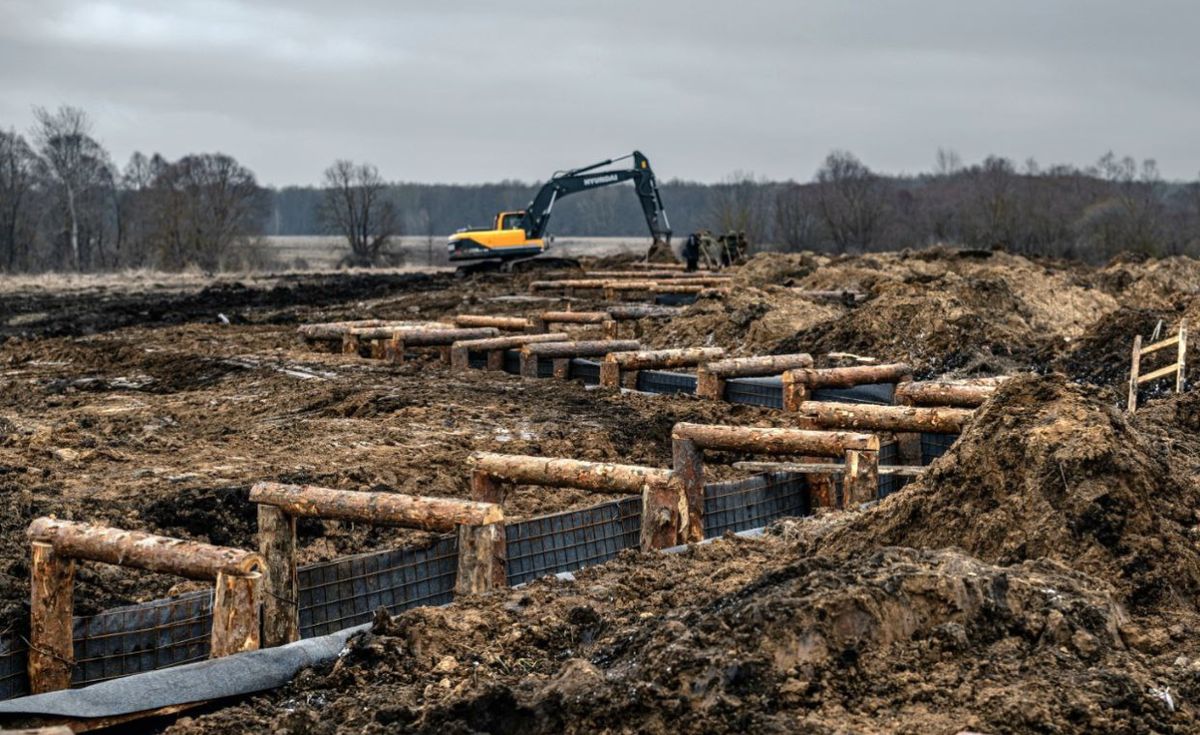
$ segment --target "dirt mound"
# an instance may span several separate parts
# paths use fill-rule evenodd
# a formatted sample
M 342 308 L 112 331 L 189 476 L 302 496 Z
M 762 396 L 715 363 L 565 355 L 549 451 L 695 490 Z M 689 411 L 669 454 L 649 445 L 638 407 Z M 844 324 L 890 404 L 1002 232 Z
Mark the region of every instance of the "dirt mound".
M 1147 343 L 1161 321 L 1164 337 L 1176 331 L 1178 318 L 1164 311 L 1123 307 L 1102 317 L 1064 353 L 1054 361 L 1054 367 L 1070 376 L 1074 380 L 1112 388 L 1123 394 L 1122 388 L 1129 378 L 1133 338 L 1140 334 Z M 1149 391 L 1161 386 L 1155 384 Z
M 860 554 L 881 544 L 927 548 L 960 547 L 985 561 L 1011 564 L 1030 559 L 1051 558 L 1112 582 L 1123 600 L 1135 610 L 1182 608 L 1195 611 L 1200 585 L 1200 551 L 1196 544 L 1200 506 L 1195 466 L 1200 457 L 1164 439 L 1162 412 L 1144 421 L 1130 420 L 1087 388 L 1071 384 L 1062 376 L 1014 378 L 984 407 L 951 451 L 932 466 L 925 476 L 874 508 L 835 528 L 815 544 L 818 553 Z
M 383 730 L 421 733 L 764 732 L 1012 732 L 1187 731 L 1196 725 L 1191 709 L 1173 711 L 1156 692 L 1168 687 L 1187 698 L 1195 692 L 1185 668 L 1156 663 L 1125 647 L 1123 635 L 1132 628 L 1104 584 L 1049 562 L 994 567 L 953 551 L 925 552 L 891 549 L 841 562 L 817 557 L 797 560 L 795 548 L 781 541 L 736 542 L 650 559 L 628 554 L 569 585 L 548 581 L 446 608 L 412 610 L 392 619 L 380 617 L 372 631 L 356 639 L 331 671 L 305 673 L 281 693 L 172 727 L 174 733 L 275 731 L 337 733 Z
M 1098 287 L 1111 294 L 1129 308 L 1138 309 L 1171 309 L 1181 297 L 1188 297 L 1197 293 L 1200 282 L 1200 261 L 1181 256 L 1159 259 L 1121 257 L 1115 259 L 1096 274 L 1094 280 Z

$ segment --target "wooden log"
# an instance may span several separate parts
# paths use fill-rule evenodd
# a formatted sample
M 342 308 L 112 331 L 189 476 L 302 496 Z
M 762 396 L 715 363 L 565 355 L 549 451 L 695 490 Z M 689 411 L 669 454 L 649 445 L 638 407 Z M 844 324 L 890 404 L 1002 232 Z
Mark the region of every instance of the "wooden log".
M 606 312 L 614 321 L 627 321 L 646 318 L 672 318 L 681 312 L 681 308 L 646 304 L 621 304 L 607 307 Z
M 626 265 L 630 268 L 645 269 L 654 269 L 678 271 L 685 271 L 686 265 L 682 263 L 674 262 L 659 262 L 637 261 Z
M 390 323 L 386 320 L 378 319 L 306 324 L 297 328 L 297 334 L 303 339 L 308 341 L 325 340 L 340 340 L 351 327 L 367 327 L 380 326 Z
M 691 439 L 699 448 L 772 454 L 799 454 L 834 457 L 842 456 L 847 450 L 878 451 L 881 444 L 877 435 L 837 431 L 818 431 L 799 429 L 749 427 L 676 423 L 672 431 L 672 440 Z
M 508 349 L 521 347 L 527 344 L 541 342 L 570 341 L 569 335 L 564 332 L 513 335 L 481 339 L 455 341 L 451 347 L 451 368 L 458 370 L 466 370 L 469 365 L 469 352 L 484 352 L 491 358 L 492 353 L 499 353 L 500 367 L 494 368 L 489 364 L 488 369 L 502 369 L 503 352 Z
M 36 540 L 32 545 L 31 570 L 30 645 L 27 662 L 27 670 L 31 693 L 36 694 L 69 688 L 74 660 L 73 647 L 73 608 L 74 560 L 57 552 L 51 544 Z
M 608 312 L 601 311 L 547 311 L 538 315 L 538 320 L 545 325 L 558 323 L 567 324 L 601 324 L 609 320 Z
M 875 500 L 878 495 L 878 467 L 879 451 L 847 450 L 845 454 L 845 474 L 843 480 L 843 508 L 854 508 L 861 504 Z
M 909 365 L 901 363 L 876 365 L 863 365 L 822 369 L 804 368 L 789 370 L 783 374 L 783 396 L 784 410 L 796 412 L 803 403 L 811 398 L 812 391 L 818 388 L 847 388 L 859 385 L 906 382 L 911 380 L 912 371 Z
M 590 271 L 583 274 L 589 279 L 611 280 L 624 279 L 649 280 L 670 279 L 688 279 L 713 277 L 700 272 L 689 272 L 681 270 L 660 269 L 658 270 L 636 270 L 622 271 L 618 270 L 606 271 Z
M 533 321 L 522 317 L 513 317 L 466 314 L 461 314 L 454 317 L 455 326 L 462 328 L 479 327 L 492 327 L 504 331 L 523 332 L 533 328 Z
M 916 407 L 808 401 L 801 405 L 798 412 L 806 428 L 821 429 L 851 429 L 869 431 L 908 432 L 925 432 L 951 434 L 960 434 L 973 415 L 973 410 L 947 407 Z
M 640 343 L 634 340 L 585 340 L 583 341 L 535 343 L 522 346 L 520 354 L 520 374 L 525 377 L 532 378 L 538 377 L 538 363 L 541 358 L 567 358 L 600 356 L 616 351 L 628 351 L 641 349 Z
M 674 476 L 682 485 L 688 512 L 686 522 L 681 529 L 683 542 L 690 543 L 698 542 L 704 539 L 703 516 L 705 495 L 704 489 L 703 452 L 696 442 L 690 439 L 679 437 L 672 440 L 672 460 Z
M 893 399 L 899 404 L 911 406 L 934 407 L 942 406 L 947 407 L 974 408 L 980 406 L 994 394 L 1001 384 L 1000 382 L 917 381 L 897 384 Z
M 299 588 L 296 552 L 296 519 L 278 507 L 268 504 L 257 504 L 259 551 L 266 563 L 263 579 L 263 646 L 268 647 L 283 645 L 299 639 L 299 611 L 298 604 Z
M 455 329 L 454 325 L 440 322 L 401 322 L 365 327 L 350 327 L 345 334 L 356 337 L 361 341 L 382 340 L 390 339 L 400 332 L 419 332 L 433 330 Z
M 744 461 L 732 463 L 733 468 L 757 472 L 786 472 L 802 474 L 824 474 L 839 475 L 844 474 L 846 469 L 845 465 L 825 462 L 817 463 Z M 927 467 L 915 465 L 880 465 L 877 469 L 879 476 L 886 476 L 917 477 L 924 473 Z
M 507 560 L 505 527 L 502 522 L 476 526 L 468 525 L 460 526 L 458 530 L 458 559 L 455 592 L 456 596 L 481 594 L 507 586 Z
M 640 547 L 643 552 L 652 551 L 679 545 L 688 542 L 689 507 L 687 501 L 685 484 L 678 478 L 673 476 L 664 481 L 647 483 L 642 492 L 642 509 L 640 537 Z
M 392 334 L 393 341 L 399 340 L 409 347 L 418 347 L 451 345 L 457 341 L 481 339 L 499 336 L 500 332 L 496 327 L 472 327 L 468 328 L 448 328 L 405 330 Z
M 529 291 L 534 292 L 547 290 L 568 289 L 603 289 L 608 281 L 603 279 L 560 279 L 558 280 L 542 280 L 534 281 L 529 284 Z
M 652 369 L 696 366 L 721 357 L 726 353 L 722 347 L 703 347 L 701 348 L 688 348 L 610 352 L 604 357 L 604 362 L 617 364 L 621 369 Z
M 252 650 L 260 648 L 260 611 L 262 574 L 257 572 L 247 575 L 234 575 L 221 572 L 216 576 L 214 601 L 212 609 L 211 658 L 217 658 Z
M 727 295 L 729 292 L 728 288 L 721 288 L 729 282 L 705 283 L 697 283 L 700 279 L 690 279 L 686 282 L 678 282 L 658 283 L 649 290 L 655 294 L 702 294 L 707 293 L 715 295 Z
M 265 565 L 263 558 L 254 552 L 114 528 L 42 517 L 34 520 L 26 531 L 31 540 L 51 544 L 59 555 L 77 559 L 94 561 L 157 572 L 165 572 L 197 580 L 214 580 L 218 573 L 245 575 L 260 571 Z
M 600 492 L 613 493 L 624 492 L 629 493 L 640 492 L 648 482 L 665 482 L 670 476 L 670 470 L 639 466 L 583 461 L 579 460 L 477 452 L 470 456 L 469 463 L 475 471 L 485 472 L 495 478 L 521 484 L 555 487 L 569 487 Z
M 755 377 L 779 375 L 791 369 L 811 367 L 814 361 L 809 353 L 796 353 L 792 354 L 723 359 L 707 363 L 697 370 L 697 397 L 715 400 L 723 400 L 726 380 L 736 377 Z
M 275 505 L 291 516 L 344 520 L 438 531 L 450 531 L 461 525 L 483 525 L 500 522 L 504 517 L 502 509 L 498 505 L 450 498 L 417 496 L 391 493 L 346 491 L 307 485 L 292 485 L 270 482 L 260 482 L 252 487 L 249 498 L 251 502 Z
M 650 291 L 659 285 L 660 281 L 650 280 L 617 280 L 605 282 L 605 290 L 613 292 L 646 291 Z

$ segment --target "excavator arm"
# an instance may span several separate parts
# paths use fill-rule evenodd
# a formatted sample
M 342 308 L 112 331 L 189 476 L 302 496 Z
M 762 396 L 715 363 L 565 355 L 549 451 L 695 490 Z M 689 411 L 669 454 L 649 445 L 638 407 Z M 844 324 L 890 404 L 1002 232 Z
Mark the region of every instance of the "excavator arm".
M 547 229 L 554 204 L 561 198 L 580 192 L 630 181 L 634 183 L 635 192 L 639 198 L 648 227 L 655 243 L 670 244 L 671 229 L 654 174 L 645 156 L 638 150 L 629 155 L 596 163 L 588 166 L 557 173 L 543 186 L 525 211 L 522 223 L 527 238 L 531 240 L 542 238 Z M 633 159 L 632 168 L 604 168 L 627 159 Z

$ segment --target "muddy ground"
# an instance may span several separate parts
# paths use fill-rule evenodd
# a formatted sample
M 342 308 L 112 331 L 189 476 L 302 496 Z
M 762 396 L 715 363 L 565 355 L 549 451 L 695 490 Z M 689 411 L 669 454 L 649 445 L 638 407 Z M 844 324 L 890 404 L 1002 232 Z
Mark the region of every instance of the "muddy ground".
M 809 351 L 824 365 L 833 351 L 911 363 L 920 375 L 1024 374 L 984 410 L 966 437 L 919 481 L 869 511 L 785 523 L 763 541 L 725 541 L 678 556 L 649 558 L 630 554 L 571 583 L 542 581 L 526 589 L 381 620 L 333 670 L 306 672 L 288 688 L 178 725 L 179 732 L 596 732 L 601 731 L 1194 732 L 1200 670 L 1194 599 L 1200 590 L 1195 475 L 1200 459 L 1196 402 L 1152 386 L 1134 420 L 1120 414 L 1132 335 L 1170 334 L 1184 317 L 1200 324 L 1200 266 L 1191 260 L 1120 261 L 1096 268 L 996 254 L 936 250 L 855 257 L 759 256 L 738 271 L 730 298 L 702 300 L 671 319 L 636 326 L 645 345 L 720 345 L 735 355 Z M 475 372 L 452 374 L 426 355 L 399 366 L 307 349 L 293 339 L 296 324 L 346 318 L 436 319 L 463 312 L 527 314 L 543 308 L 593 308 L 593 301 L 524 298 L 528 276 L 455 279 L 449 274 L 389 273 L 226 279 L 214 284 L 0 285 L 0 630 L 22 629 L 28 570 L 24 526 L 44 513 L 252 548 L 255 517 L 245 495 L 255 480 L 303 481 L 343 488 L 466 496 L 466 454 L 491 450 L 670 466 L 669 427 L 680 420 L 787 426 L 787 415 L 762 409 L 586 390 L 580 385 Z M 173 579 L 85 564 L 75 598 L 83 612 L 190 588 Z M 305 562 L 422 539 L 420 534 L 309 521 L 299 528 Z M 511 514 L 522 516 L 593 504 L 595 495 L 524 488 L 511 499 Z M 831 290 L 858 292 L 859 300 L 808 295 Z

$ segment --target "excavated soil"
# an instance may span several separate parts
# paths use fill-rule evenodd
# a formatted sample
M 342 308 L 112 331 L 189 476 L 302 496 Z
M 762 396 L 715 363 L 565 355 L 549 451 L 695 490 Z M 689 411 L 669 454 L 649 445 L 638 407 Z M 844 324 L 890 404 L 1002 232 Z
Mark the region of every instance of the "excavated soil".
M 936 250 L 863 256 L 759 255 L 738 271 L 730 298 L 701 300 L 668 322 L 645 320 L 634 327 L 648 346 L 719 345 L 736 354 L 808 350 L 824 365 L 833 351 L 913 364 L 919 375 L 1019 373 L 985 406 L 952 450 L 906 488 L 866 510 L 782 522 L 761 539 L 730 538 L 673 555 L 626 554 L 569 582 L 553 580 L 378 620 L 332 667 L 305 671 L 288 687 L 176 723 L 176 733 L 525 732 L 828 732 L 983 733 L 1195 732 L 1200 689 L 1199 590 L 1200 399 L 1149 385 L 1133 418 L 1122 412 L 1132 335 L 1172 334 L 1183 317 L 1200 324 L 1196 262 L 1119 260 L 1099 269 L 996 253 Z M 466 496 L 465 456 L 478 449 L 670 466 L 669 432 L 676 420 L 787 426 L 783 413 L 675 398 L 605 393 L 558 381 L 529 381 L 477 371 L 451 374 L 427 356 L 399 366 L 306 349 L 293 339 L 296 323 L 347 318 L 438 319 L 460 312 L 527 314 L 545 308 L 597 309 L 595 301 L 529 297 L 524 286 L 545 274 L 475 277 L 355 274 L 182 288 L 1 288 L 0 365 L 0 630 L 20 630 L 27 591 L 26 524 L 44 513 L 251 547 L 255 521 L 245 493 L 255 480 L 303 481 L 344 488 Z M 81 612 L 189 588 L 168 578 L 84 564 L 75 596 Z M 299 528 L 304 562 L 424 539 L 422 534 L 309 521 Z M 524 488 L 515 493 L 509 511 L 519 517 L 592 504 L 595 495 Z M 857 291 L 861 300 L 812 296 L 811 291 Z

